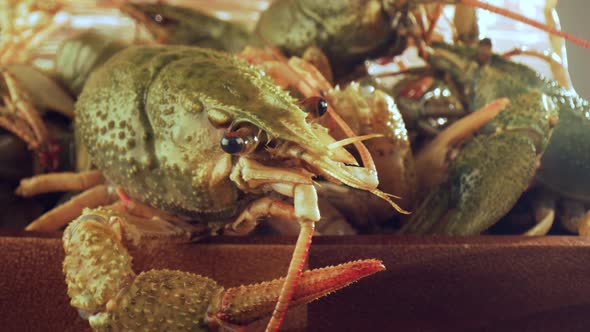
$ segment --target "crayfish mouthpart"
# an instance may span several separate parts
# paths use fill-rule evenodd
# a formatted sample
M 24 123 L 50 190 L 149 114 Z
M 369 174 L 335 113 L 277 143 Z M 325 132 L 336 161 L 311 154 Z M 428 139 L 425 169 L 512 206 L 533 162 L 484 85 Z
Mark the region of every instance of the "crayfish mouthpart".
M 377 189 L 379 182 L 378 176 L 376 171 L 366 167 L 351 166 L 335 162 L 332 160 L 325 158 L 319 158 L 309 154 L 304 154 L 301 158 L 318 172 L 334 182 L 340 182 L 357 189 L 368 191 L 384 200 L 392 206 L 397 211 L 404 214 L 409 214 L 409 212 L 400 207 L 400 206 L 391 200 L 390 195 Z
M 305 153 L 301 157 L 301 159 L 312 167 L 318 173 L 336 181 L 343 183 L 351 187 L 367 191 L 376 189 L 379 183 L 378 177 L 376 171 L 367 168 L 354 165 L 347 165 L 343 163 L 335 161 L 326 157 L 321 157 Z

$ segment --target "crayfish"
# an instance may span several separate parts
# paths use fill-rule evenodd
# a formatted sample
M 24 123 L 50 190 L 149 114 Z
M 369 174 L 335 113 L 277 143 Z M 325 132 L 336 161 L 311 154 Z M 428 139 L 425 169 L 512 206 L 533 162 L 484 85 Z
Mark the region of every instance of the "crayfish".
M 320 218 L 313 177 L 320 175 L 329 181 L 368 191 L 390 202 L 388 196 L 377 189 L 378 181 L 370 155 L 361 150 L 364 167 L 359 167 L 356 159 L 332 138 L 317 119 L 327 112 L 321 109 L 306 113 L 294 103 L 294 99 L 273 83 L 262 71 L 233 56 L 207 49 L 176 46 L 162 47 L 130 47 L 116 54 L 92 74 L 76 104 L 76 129 L 93 162 L 101 170 L 72 174 L 51 174 L 24 181 L 19 190 L 24 195 L 61 189 L 90 189 L 31 223 L 28 229 L 43 229 L 56 228 L 80 214 L 81 208 L 111 204 L 112 209 L 131 212 L 134 226 L 116 226 L 125 234 L 134 230 L 156 237 L 184 235 L 191 237 L 215 232 L 244 233 L 250 231 L 262 217 L 272 222 L 274 217 L 299 220 L 300 231 L 293 257 L 273 318 L 269 324 L 270 331 L 278 328 L 302 271 L 315 224 Z M 114 186 L 122 201 L 113 204 L 113 197 L 104 179 Z M 272 192 L 294 199 L 292 205 L 279 196 L 267 195 Z M 326 107 L 318 99 L 313 108 Z M 198 222 L 195 227 L 188 222 Z

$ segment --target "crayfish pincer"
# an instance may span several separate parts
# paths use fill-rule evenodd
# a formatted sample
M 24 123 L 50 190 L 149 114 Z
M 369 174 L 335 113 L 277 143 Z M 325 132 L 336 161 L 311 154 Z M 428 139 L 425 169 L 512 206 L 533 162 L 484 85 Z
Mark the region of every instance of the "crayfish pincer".
M 588 105 L 570 91 L 559 86 L 556 82 L 542 78 L 537 72 L 523 65 L 515 63 L 501 56 L 482 51 L 490 47 L 489 40 L 482 40 L 480 47 L 455 46 L 438 43 L 433 44 L 427 61 L 434 69 L 450 74 L 464 96 L 467 109 L 474 110 L 499 100 L 505 101 L 492 112 L 496 116 L 484 125 L 485 121 L 459 128 L 447 141 L 452 143 L 434 151 L 439 157 L 417 157 L 418 164 L 423 160 L 442 160 L 449 165 L 440 168 L 448 168 L 447 174 L 429 181 L 434 188 L 426 197 L 402 231 L 406 233 L 442 233 L 460 235 L 477 234 L 485 230 L 507 213 L 532 182 L 541 157 L 547 146 L 560 116 L 567 113 L 584 114 Z M 485 116 L 486 112 L 476 112 L 463 119 Z
M 377 189 L 378 181 L 371 155 L 362 155 L 363 166 L 321 126 L 318 119 L 324 112 L 304 112 L 290 95 L 278 87 L 261 69 L 231 55 L 207 49 L 178 46 L 163 47 L 130 47 L 116 54 L 90 76 L 76 105 L 75 128 L 94 165 L 100 170 L 65 176 L 69 188 L 90 189 L 33 222 L 28 229 L 46 230 L 59 227 L 81 213 L 80 207 L 94 207 L 111 204 L 113 208 L 133 214 L 134 228 L 156 237 L 201 232 L 243 234 L 250 232 L 260 220 L 288 219 L 299 221 L 299 235 L 291 263 L 267 330 L 277 330 L 297 286 L 314 232 L 314 223 L 320 220 L 314 177 L 321 176 L 328 181 L 371 192 L 395 205 L 385 194 Z M 52 187 L 52 175 L 47 175 L 39 182 L 41 187 Z M 109 186 L 114 187 L 122 200 L 115 204 Z M 33 192 L 42 192 L 45 188 L 35 188 L 34 178 L 29 184 Z M 25 183 L 19 190 L 24 193 L 29 189 Z
M 132 270 L 131 259 L 126 247 L 129 244 L 139 245 L 146 240 L 145 233 L 138 233 L 136 228 L 132 226 L 132 220 L 119 213 L 105 209 L 85 210 L 81 217 L 71 223 L 64 233 L 64 247 L 66 254 L 63 268 L 72 304 L 87 318 L 95 331 L 141 330 L 146 331 L 194 331 L 235 330 L 270 314 L 279 295 L 283 279 L 251 285 L 225 289 L 212 279 L 191 273 L 168 270 L 151 270 L 138 275 Z M 377 260 L 364 260 L 304 272 L 293 294 L 293 305 L 304 304 L 345 286 L 359 279 L 384 269 L 383 265 Z

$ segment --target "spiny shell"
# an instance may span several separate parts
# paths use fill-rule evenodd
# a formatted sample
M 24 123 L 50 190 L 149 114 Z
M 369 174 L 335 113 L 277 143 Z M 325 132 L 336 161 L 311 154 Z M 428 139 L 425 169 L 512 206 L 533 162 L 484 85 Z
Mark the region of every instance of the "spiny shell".
M 131 262 L 132 258 L 116 235 L 107 224 L 109 217 L 95 209 L 91 215 L 88 211 L 70 224 L 64 233 L 64 247 L 66 256 L 64 261 L 63 268 L 68 288 L 68 294 L 71 299 L 71 306 L 90 312 L 96 311 L 112 298 L 123 288 L 125 283 L 134 278 L 135 274 L 132 270 Z
M 89 322 L 95 331 L 127 331 L 131 330 L 154 331 L 208 331 L 205 317 L 211 301 L 222 289 L 216 282 L 208 278 L 186 272 L 166 270 L 153 270 L 140 274 L 131 285 L 118 295 L 107 308 L 112 307 L 112 311 L 103 312 L 90 317 Z

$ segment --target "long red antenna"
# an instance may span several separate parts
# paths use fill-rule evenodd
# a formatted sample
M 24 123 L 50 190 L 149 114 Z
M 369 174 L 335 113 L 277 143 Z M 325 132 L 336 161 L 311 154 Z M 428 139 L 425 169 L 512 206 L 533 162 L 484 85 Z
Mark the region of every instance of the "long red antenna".
M 499 7 L 477 0 L 460 0 L 459 3 L 478 8 L 480 8 L 506 17 L 514 19 L 554 35 L 564 38 L 573 43 L 585 48 L 590 48 L 590 41 L 589 41 L 558 30 L 547 25 L 524 16 L 506 9 Z

